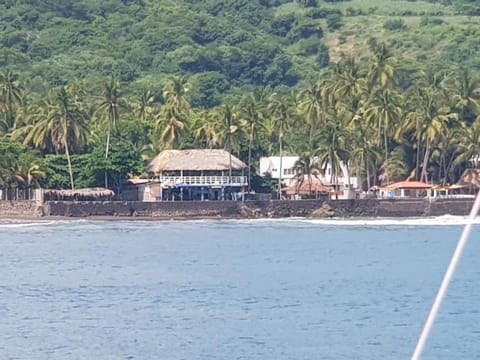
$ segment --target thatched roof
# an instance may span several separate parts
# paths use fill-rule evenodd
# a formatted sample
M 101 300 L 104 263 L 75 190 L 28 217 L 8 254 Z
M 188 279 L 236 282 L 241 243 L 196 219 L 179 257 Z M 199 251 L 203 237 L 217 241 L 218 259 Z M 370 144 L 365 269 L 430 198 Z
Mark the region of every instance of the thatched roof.
M 107 199 L 114 197 L 114 193 L 112 190 L 103 188 L 79 188 L 81 189 L 68 190 L 64 189 L 60 190 L 56 189 L 48 189 L 44 190 L 44 197 L 47 199 L 53 200 L 57 199 L 62 200 L 71 200 L 69 199 L 84 200 Z
M 181 170 L 186 171 L 220 171 L 229 169 L 229 152 L 221 149 L 194 149 L 190 150 L 164 150 L 152 160 L 148 166 L 148 172 L 157 174 L 163 171 L 177 171 Z M 248 166 L 236 157 L 232 155 L 232 170 L 242 170 Z

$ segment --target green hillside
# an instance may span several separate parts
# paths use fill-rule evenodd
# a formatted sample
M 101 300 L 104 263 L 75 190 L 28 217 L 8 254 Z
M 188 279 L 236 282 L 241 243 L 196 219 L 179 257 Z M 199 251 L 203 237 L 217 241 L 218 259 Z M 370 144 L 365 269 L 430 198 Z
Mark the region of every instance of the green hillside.
M 471 16 L 480 11 L 480 5 L 467 1 L 461 6 L 448 5 L 448 1 L 441 2 L 381 0 L 326 1 L 238 0 L 177 1 L 129 0 L 119 1 L 71 0 L 9 0 L 0 5 L 0 39 L 3 45 L 0 51 L 0 67 L 11 68 L 21 72 L 35 90 L 45 85 L 59 85 L 73 79 L 85 79 L 95 85 L 99 77 L 116 74 L 124 81 L 132 84 L 132 89 L 146 87 L 161 90 L 167 77 L 173 74 L 187 75 L 198 89 L 214 87 L 219 93 L 234 92 L 236 88 L 263 85 L 276 86 L 280 85 L 293 86 L 302 81 L 309 81 L 330 62 L 338 62 L 342 56 L 362 57 L 369 54 L 369 43 L 374 39 L 386 43 L 407 68 L 423 66 L 430 62 L 440 62 L 446 64 L 465 64 L 476 68 L 480 67 L 480 17 Z M 199 95 L 196 105 L 211 106 L 219 101 L 214 98 L 209 100 Z
M 446 184 L 456 182 L 464 169 L 480 156 L 480 5 L 478 1 L 330 0 L 122 0 L 3 0 L 0 7 L 0 187 L 14 191 L 18 187 L 118 186 L 130 176 L 144 174 L 146 163 L 161 150 L 169 148 L 224 148 L 239 156 L 255 174 L 260 155 L 293 154 L 302 156 L 296 172 L 309 175 L 321 172 L 328 162 L 333 166 L 331 182 L 340 172 L 340 162 L 349 162 L 349 171 L 362 178 L 362 189 L 368 189 L 374 184 L 409 178 Z M 276 186 L 253 175 L 253 188 L 263 192 Z

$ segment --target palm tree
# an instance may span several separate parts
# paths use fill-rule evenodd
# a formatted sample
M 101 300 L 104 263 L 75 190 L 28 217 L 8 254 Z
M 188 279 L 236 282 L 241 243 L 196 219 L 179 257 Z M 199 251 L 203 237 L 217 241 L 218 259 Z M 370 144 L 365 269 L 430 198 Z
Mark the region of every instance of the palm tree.
M 376 84 L 381 88 L 382 90 L 395 85 L 397 80 L 397 74 L 395 66 L 395 59 L 390 51 L 383 42 L 380 44 L 375 44 L 372 49 L 373 53 L 373 60 L 370 67 L 368 74 L 368 88 L 371 92 Z
M 341 63 L 335 77 L 336 81 L 333 89 L 334 95 L 336 99 L 350 105 L 349 103 L 354 99 L 365 97 L 367 90 L 367 73 L 353 58 L 349 58 Z
M 291 120 L 296 116 L 296 110 L 294 106 L 292 106 L 291 97 L 281 97 L 275 93 L 271 95 L 269 100 L 268 109 L 274 125 L 275 126 L 278 138 L 279 152 L 279 159 L 280 157 L 279 166 L 278 195 L 280 199 L 281 197 L 282 171 L 283 145 L 284 137 L 286 132 L 289 127 Z
M 391 155 L 387 160 L 383 162 L 382 167 L 381 165 L 382 174 L 379 176 L 380 180 L 386 180 L 387 182 L 390 180 L 397 180 L 404 179 L 408 172 L 408 167 L 406 163 L 406 157 L 405 148 L 401 146 L 397 146 L 392 150 Z
M 304 116 L 309 130 L 308 140 L 310 144 L 312 143 L 315 133 L 325 121 L 325 110 L 327 106 L 328 99 L 324 95 L 324 90 L 321 83 L 317 82 L 312 84 L 301 92 L 298 97 L 298 109 L 300 114 Z
M 193 119 L 194 137 L 197 142 L 201 142 L 211 149 L 219 144 L 220 140 L 218 131 L 218 124 L 216 120 L 214 111 L 204 110 L 199 111 L 195 111 L 193 114 Z
M 4 72 L 0 72 L 0 111 L 3 115 L 3 117 L 0 121 L 0 129 L 3 133 L 7 133 L 15 127 L 15 123 L 16 117 L 15 113 L 18 106 L 23 104 L 24 92 L 23 84 L 20 82 L 18 74 L 12 71 L 8 71 Z
M 40 180 L 45 179 L 47 175 L 40 163 L 39 158 L 30 153 L 27 153 L 19 159 L 18 164 L 16 171 L 16 177 L 27 189 L 33 186 L 40 187 Z
M 133 104 L 133 110 L 134 114 L 140 118 L 140 120 L 145 121 L 152 118 L 151 117 L 154 111 L 155 97 L 150 90 L 142 89 L 139 95 L 135 100 Z
M 451 76 L 452 82 L 449 87 L 450 92 L 453 93 L 452 101 L 454 102 L 453 107 L 458 110 L 462 117 L 464 119 L 471 123 L 480 113 L 480 78 L 474 74 L 467 68 L 462 68 L 455 72 L 455 76 Z
M 463 150 L 462 147 L 462 138 L 465 133 L 464 131 L 466 127 L 462 123 L 458 123 L 459 126 L 449 127 L 446 132 L 443 132 L 442 141 L 436 143 L 436 145 L 432 154 L 432 158 L 436 157 L 438 164 L 438 181 L 442 181 L 444 186 L 455 180 L 452 171 L 457 167 L 457 163 L 455 163 L 455 159 L 462 155 Z
M 353 133 L 356 134 L 353 138 L 352 141 L 351 160 L 357 163 L 358 169 L 360 174 L 361 172 L 360 167 L 363 167 L 365 170 L 366 179 L 367 183 L 367 191 L 371 189 L 371 182 L 373 165 L 379 157 L 378 152 L 375 147 L 372 143 L 372 134 L 374 131 L 370 127 L 364 126 L 357 126 Z M 362 181 L 359 181 L 361 187 L 362 185 Z
M 294 165 L 297 187 L 301 187 L 306 177 L 309 185 L 309 193 L 312 194 L 312 177 L 317 178 L 321 171 L 317 158 L 311 152 L 307 151 L 300 154 L 299 158 Z
M 420 177 L 420 181 L 427 181 L 427 169 L 429 161 L 431 155 L 432 147 L 436 141 L 441 141 L 442 137 L 453 121 L 458 120 L 458 114 L 452 113 L 449 107 L 441 103 L 441 98 L 434 91 L 426 89 L 420 92 L 421 101 L 415 115 L 421 123 L 421 127 L 420 138 L 424 144 L 425 148 L 421 174 Z
M 53 98 L 44 104 L 44 111 L 38 114 L 37 121 L 25 138 L 23 143 L 28 144 L 30 143 L 40 149 L 48 149 L 51 145 L 57 151 L 63 149 L 67 158 L 69 172 L 71 184 L 71 188 L 74 189 L 74 182 L 70 156 L 70 150 L 79 151 L 87 142 L 87 136 L 89 132 L 89 128 L 86 119 L 86 115 L 79 107 L 76 103 L 72 101 L 64 86 L 54 94 Z
M 394 90 L 388 88 L 384 89 L 378 89 L 368 103 L 366 104 L 365 117 L 367 121 L 372 126 L 376 127 L 378 136 L 379 144 L 383 135 L 384 148 L 385 154 L 385 161 L 388 161 L 388 137 L 392 134 L 392 130 L 401 118 L 402 112 L 400 95 Z
M 165 99 L 166 103 L 171 105 L 177 113 L 184 112 L 188 112 L 190 109 L 190 105 L 186 97 L 188 92 L 191 90 L 191 86 L 188 82 L 186 78 L 182 77 L 172 77 L 170 82 L 165 88 L 163 94 L 163 98 Z
M 470 126 L 462 126 L 458 131 L 458 146 L 459 154 L 455 161 L 455 165 L 459 165 L 469 161 L 473 162 L 474 167 L 478 167 L 480 160 L 480 117 L 477 117 L 474 123 Z
M 185 133 L 187 126 L 187 120 L 184 112 L 181 112 L 171 104 L 166 104 L 163 108 L 157 118 L 156 124 L 156 128 L 162 132 L 160 137 L 162 142 L 166 143 L 168 147 L 173 148 L 178 147 L 180 143 L 181 136 Z
M 120 109 L 126 107 L 125 101 L 121 97 L 120 86 L 119 82 L 113 75 L 108 82 L 104 84 L 103 99 L 97 109 L 97 113 L 100 113 L 100 119 L 105 122 L 107 122 L 107 135 L 105 153 L 105 158 L 108 159 L 112 131 L 117 131 L 120 120 Z M 108 172 L 105 170 L 105 187 L 108 188 Z
M 232 171 L 232 151 L 239 151 L 240 147 L 240 143 L 242 135 L 242 128 L 239 119 L 238 115 L 230 105 L 225 105 L 216 111 L 216 116 L 218 124 L 218 130 L 220 139 L 223 144 L 225 149 L 229 152 L 229 183 L 231 183 Z
M 348 147 L 348 134 L 346 128 L 346 120 L 343 113 L 335 111 L 329 113 L 329 118 L 323 130 L 319 136 L 318 160 L 324 171 L 329 164 L 331 167 L 331 174 L 330 183 L 338 185 L 338 179 L 339 175 L 342 171 L 342 163 L 347 163 Z M 349 173 L 344 175 L 349 176 Z
M 251 93 L 244 98 L 240 104 L 239 116 L 246 130 L 248 137 L 248 191 L 251 192 L 251 172 L 252 154 L 252 150 L 253 144 L 257 137 L 257 131 L 260 124 L 264 116 L 263 112 L 262 103 L 259 103 L 256 97 L 255 93 Z

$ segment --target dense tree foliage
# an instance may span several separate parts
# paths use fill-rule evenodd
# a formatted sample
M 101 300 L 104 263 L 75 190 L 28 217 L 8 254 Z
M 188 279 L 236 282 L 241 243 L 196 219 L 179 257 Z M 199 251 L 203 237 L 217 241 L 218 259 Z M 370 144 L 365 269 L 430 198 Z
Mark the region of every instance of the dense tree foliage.
M 480 131 L 479 28 L 476 16 L 477 4 L 469 1 L 404 1 L 391 1 L 391 6 L 365 8 L 360 0 L 342 1 L 229 0 L 177 1 L 130 0 L 126 1 L 17 0 L 0 3 L 0 141 L 0 187 L 29 187 L 39 185 L 51 187 L 118 186 L 129 176 L 144 173 L 144 164 L 164 148 L 223 147 L 238 155 L 249 164 L 252 183 L 258 184 L 255 171 L 260 155 L 301 154 L 303 172 L 324 168 L 327 161 L 333 165 L 332 181 L 341 174 L 340 161 L 347 161 L 351 172 L 363 178 L 363 187 L 407 177 L 446 183 L 454 182 L 468 162 L 480 154 Z

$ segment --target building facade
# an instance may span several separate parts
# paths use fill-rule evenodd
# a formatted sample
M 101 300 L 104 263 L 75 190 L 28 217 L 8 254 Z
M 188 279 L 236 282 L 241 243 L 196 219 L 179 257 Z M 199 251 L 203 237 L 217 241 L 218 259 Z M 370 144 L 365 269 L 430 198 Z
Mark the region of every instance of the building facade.
M 234 200 L 248 187 L 248 180 L 245 174 L 246 164 L 225 150 L 217 149 L 193 149 L 189 150 L 165 150 L 155 157 L 148 166 L 150 180 L 139 185 L 139 199 L 145 201 L 226 200 Z
M 347 177 L 348 172 L 346 165 L 342 162 L 341 167 L 342 171 L 338 178 L 338 184 L 331 184 L 332 170 L 331 164 L 327 164 L 323 172 L 316 177 L 325 185 L 329 186 L 333 186 L 337 188 L 337 190 L 357 189 L 357 177 Z M 295 164 L 299 158 L 298 156 L 282 156 L 282 183 L 286 186 L 295 186 L 297 179 L 297 175 L 295 169 Z M 280 171 L 280 157 L 276 156 L 272 156 L 270 157 L 264 157 L 260 158 L 260 176 L 264 176 L 268 174 L 274 179 L 279 179 Z

